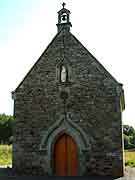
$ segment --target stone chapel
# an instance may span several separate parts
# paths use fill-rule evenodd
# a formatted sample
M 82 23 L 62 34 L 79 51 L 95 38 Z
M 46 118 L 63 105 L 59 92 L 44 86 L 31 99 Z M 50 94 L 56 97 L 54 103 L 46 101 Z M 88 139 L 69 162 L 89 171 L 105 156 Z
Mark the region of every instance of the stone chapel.
M 11 93 L 14 101 L 14 114 L 15 122 L 13 132 L 14 139 L 13 146 L 13 170 L 18 173 L 23 174 L 53 176 L 72 176 L 95 175 L 119 177 L 123 176 L 124 170 L 123 148 L 122 125 L 122 112 L 125 108 L 124 97 L 124 91 L 122 86 L 102 65 L 81 43 L 70 31 L 72 25 L 70 21 L 70 11 L 65 8 L 65 3 L 63 3 L 63 7 L 58 13 L 57 34 L 30 70 L 16 89 Z

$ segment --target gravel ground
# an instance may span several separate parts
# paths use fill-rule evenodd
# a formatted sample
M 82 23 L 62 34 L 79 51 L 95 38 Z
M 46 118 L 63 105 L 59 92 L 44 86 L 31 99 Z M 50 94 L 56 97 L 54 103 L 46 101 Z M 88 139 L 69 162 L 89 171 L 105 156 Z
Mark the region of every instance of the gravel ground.
M 135 180 L 135 168 L 127 167 L 125 169 L 125 176 L 121 178 L 115 178 L 115 180 Z M 4 180 L 5 178 L 3 177 L 13 177 L 12 172 L 12 168 L 6 167 L 8 168 L 4 167 L 0 167 L 0 180 L 2 179 Z M 90 179 L 95 180 L 93 179 L 98 180 L 103 179 L 107 179 L 109 180 L 110 179 L 106 178 L 101 177 L 103 178 L 99 177 L 88 177 L 90 178 L 86 177 L 87 178 L 83 177 L 82 179 Z M 19 178 L 14 178 L 18 180 L 21 178 L 17 177 Z M 81 179 L 80 177 L 76 179 Z M 53 179 L 57 179 L 56 177 Z M 32 178 L 31 176 L 30 180 Z M 46 179 L 48 179 L 47 177 Z
M 125 169 L 125 176 L 121 178 L 116 179 L 118 180 L 135 180 L 135 168 L 127 167 Z

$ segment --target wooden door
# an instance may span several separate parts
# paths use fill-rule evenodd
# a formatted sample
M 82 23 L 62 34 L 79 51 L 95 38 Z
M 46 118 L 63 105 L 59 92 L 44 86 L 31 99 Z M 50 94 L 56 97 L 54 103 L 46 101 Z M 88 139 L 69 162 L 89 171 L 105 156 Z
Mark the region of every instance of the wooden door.
M 73 176 L 77 175 L 78 164 L 77 153 L 77 147 L 74 141 L 71 136 L 67 135 L 68 134 L 63 134 L 56 142 L 54 148 L 54 172 L 56 176 Z

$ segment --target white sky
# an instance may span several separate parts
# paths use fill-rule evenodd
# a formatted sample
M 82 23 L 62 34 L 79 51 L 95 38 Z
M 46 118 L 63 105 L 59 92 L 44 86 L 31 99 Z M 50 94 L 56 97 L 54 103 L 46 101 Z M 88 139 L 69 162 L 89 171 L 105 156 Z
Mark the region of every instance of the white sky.
M 65 7 L 71 11 L 71 19 L 72 27 L 71 31 L 82 43 L 98 60 L 117 80 L 119 82 L 124 84 L 126 107 L 126 109 L 123 113 L 123 120 L 124 124 L 128 124 L 135 127 L 135 119 L 133 114 L 134 110 L 135 90 L 134 75 L 135 77 L 135 0 L 69 0 L 65 0 L 67 6 Z M 11 93 L 17 86 L 45 49 L 57 32 L 56 24 L 57 22 L 57 13 L 61 8 L 62 0 L 25 0 L 21 1 L 17 0 L 4 0 L 0 2 L 0 81 L 1 85 L 0 92 L 0 113 L 13 114 L 13 101 L 11 98 Z

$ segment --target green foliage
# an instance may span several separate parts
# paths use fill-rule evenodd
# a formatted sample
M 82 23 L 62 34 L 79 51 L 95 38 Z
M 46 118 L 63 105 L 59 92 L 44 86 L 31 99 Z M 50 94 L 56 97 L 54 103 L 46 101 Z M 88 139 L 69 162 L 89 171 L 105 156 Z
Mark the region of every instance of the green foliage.
M 13 124 L 14 121 L 13 116 L 6 115 L 4 114 L 0 114 L 0 144 L 5 144 L 10 143 L 10 140 L 12 136 L 12 132 Z
M 129 160 L 125 162 L 125 166 L 128 166 L 135 167 L 135 161 L 133 160 Z
M 131 138 L 131 143 L 134 144 L 135 144 L 135 130 Z
M 129 145 L 130 141 L 128 136 L 124 134 L 124 149 L 128 149 L 129 147 Z
M 134 128 L 131 126 L 127 125 L 123 125 L 123 133 L 128 136 L 132 136 L 135 132 Z
M 135 148 L 135 129 L 131 126 L 127 125 L 123 125 L 124 140 L 124 149 L 131 149 Z
M 131 142 L 132 136 L 128 136 L 124 134 L 124 149 L 131 149 L 135 148 L 135 144 Z

